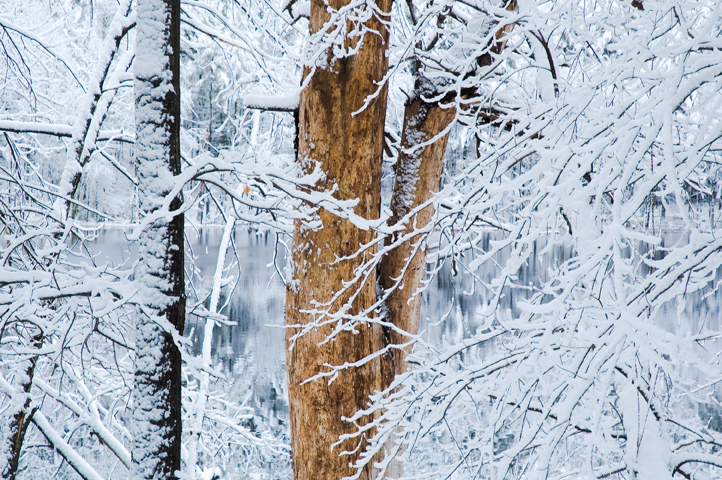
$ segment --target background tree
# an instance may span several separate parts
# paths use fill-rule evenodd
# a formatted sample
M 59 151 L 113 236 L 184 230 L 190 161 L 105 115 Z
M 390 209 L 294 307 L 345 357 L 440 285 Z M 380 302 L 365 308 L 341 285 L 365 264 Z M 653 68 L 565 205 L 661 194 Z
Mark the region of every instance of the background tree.
M 100 8 L 95 13 L 114 28 L 104 43 L 105 29 L 89 29 L 86 39 L 104 44 L 94 76 L 75 74 L 76 58 L 50 44 L 34 30 L 33 23 L 49 17 L 37 15 L 40 5 L 7 3 L 3 7 L 14 12 L 13 18 L 2 17 L 5 78 L 3 129 L 14 134 L 4 133 L 3 165 L 2 232 L 2 316 L 0 322 L 2 414 L 10 422 L 4 426 L 0 470 L 5 478 L 15 478 L 31 465 L 45 463 L 42 453 L 28 445 L 47 445 L 59 453 L 57 469 L 67 465 L 85 478 L 99 478 L 104 469 L 85 460 L 94 448 L 77 437 L 94 434 L 114 460 L 129 466 L 131 456 L 123 442 L 123 431 L 114 412 L 103 407 L 103 389 L 111 389 L 121 396 L 126 393 L 129 368 L 126 335 L 130 332 L 127 312 L 123 306 L 133 294 L 127 269 L 113 267 L 99 269 L 86 248 L 96 234 L 75 224 L 67 206 L 95 211 L 73 198 L 75 187 L 68 176 L 61 176 L 63 161 L 56 162 L 63 143 L 53 142 L 53 137 L 74 138 L 74 148 L 69 148 L 67 166 L 78 165 L 78 157 L 113 148 L 105 142 L 112 138 L 128 141 L 120 132 L 99 131 L 106 113 L 115 96 L 131 57 L 118 44 L 135 22 L 129 15 L 129 2 L 108 10 Z M 67 90 L 85 90 L 83 106 L 65 111 L 72 117 L 78 111 L 73 129 L 58 116 Z M 80 4 L 70 9 L 67 26 L 82 29 L 90 11 Z M 68 422 L 72 417 L 80 420 L 71 432 L 79 435 L 66 435 Z M 51 15 L 51 28 L 68 19 Z M 108 375 L 107 365 L 115 364 L 115 375 Z M 67 181 L 61 190 L 56 184 L 62 177 Z M 93 58 L 82 59 L 92 66 Z M 122 58 L 110 65 L 115 55 Z
M 134 380 L 135 316 L 139 312 L 151 313 L 149 304 L 141 304 L 129 262 L 132 240 L 116 246 L 121 258 L 98 251 L 103 227 L 78 220 L 131 219 L 133 186 L 139 183 L 141 170 L 132 166 L 134 134 L 131 63 L 135 58 L 135 8 L 131 2 L 5 2 L 2 7 L 3 85 L 2 150 L 2 242 L 0 342 L 0 431 L 2 435 L 1 471 L 7 476 L 42 475 L 49 471 L 72 477 L 77 474 L 85 478 L 126 477 L 131 466 L 131 397 Z M 288 467 L 288 447 L 266 433 L 260 419 L 251 433 L 253 411 L 225 397 L 225 378 L 202 358 L 196 358 L 184 347 L 183 419 L 194 426 L 183 437 L 196 439 L 196 456 L 182 455 L 182 474 L 192 478 L 220 471 L 282 471 Z M 168 217 L 178 190 L 185 188 L 190 200 L 181 209 L 187 212 L 198 199 L 198 183 L 219 184 L 232 191 L 233 205 L 225 207 L 242 218 L 273 222 L 273 215 L 290 210 L 272 193 L 264 204 L 237 186 L 250 184 L 247 165 L 255 162 L 252 154 L 241 154 L 231 159 L 214 157 L 223 167 L 207 164 L 205 152 L 187 148 L 188 175 L 170 181 L 176 190 L 148 216 Z M 237 25 L 209 4 L 191 5 L 185 13 L 191 25 L 185 39 L 193 47 L 241 32 L 222 34 L 223 25 Z M 206 293 L 201 284 L 187 282 L 194 297 L 190 310 L 208 319 L 211 325 L 224 321 L 224 314 L 205 309 Z M 262 118 L 255 134 L 259 145 L 281 128 Z M 250 117 L 239 123 L 235 135 L 241 140 L 251 132 Z M 208 388 L 199 393 L 195 380 L 209 374 Z M 224 199 L 214 187 L 206 189 L 206 198 Z M 218 283 L 232 290 L 233 283 L 223 273 Z M 238 18 L 246 12 L 225 10 Z M 278 169 L 272 169 L 269 176 L 277 179 Z M 261 8 L 256 4 L 247 6 L 252 12 Z M 253 188 L 266 188 L 260 179 Z M 219 458 L 219 446 L 224 447 L 224 458 Z M 250 50 L 235 49 L 252 57 Z M 292 190 L 297 179 L 286 186 Z

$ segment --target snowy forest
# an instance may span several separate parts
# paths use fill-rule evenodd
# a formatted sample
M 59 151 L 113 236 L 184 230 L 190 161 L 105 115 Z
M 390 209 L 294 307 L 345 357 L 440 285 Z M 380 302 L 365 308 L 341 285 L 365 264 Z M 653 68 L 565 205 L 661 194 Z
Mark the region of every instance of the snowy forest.
M 4 479 L 268 479 L 709 480 L 722 478 L 722 293 L 722 0 L 110 0 L 1 0 L 0 5 L 0 476 Z M 248 339 L 249 317 L 263 341 Z

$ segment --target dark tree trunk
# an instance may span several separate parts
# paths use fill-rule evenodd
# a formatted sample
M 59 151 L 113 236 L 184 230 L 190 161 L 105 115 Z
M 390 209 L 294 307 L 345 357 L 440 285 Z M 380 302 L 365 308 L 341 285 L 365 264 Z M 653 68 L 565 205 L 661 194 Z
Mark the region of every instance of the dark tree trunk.
M 30 392 L 32 388 L 34 375 L 38 357 L 34 356 L 20 364 L 21 380 L 19 387 L 25 398 L 15 413 L 11 417 L 7 434 L 3 440 L 2 451 L 4 467 L 0 473 L 2 480 L 15 480 L 18 473 L 23 445 L 27 429 L 32 420 L 32 416 Z M 42 332 L 38 331 L 31 339 L 33 347 L 38 349 L 42 346 L 43 338 Z M 12 401 L 21 400 L 12 398 Z M 29 328 L 38 328 L 32 326 Z
M 181 469 L 181 355 L 173 339 L 173 333 L 183 334 L 185 317 L 183 215 L 177 215 L 170 220 L 158 219 L 141 234 L 139 260 L 136 275 L 141 303 L 146 310 L 138 315 L 136 327 L 136 387 L 134 399 L 134 478 L 151 479 L 175 478 L 175 472 Z M 139 177 L 139 193 L 143 214 L 150 214 L 158 208 L 159 201 L 167 196 L 174 185 L 174 177 L 180 173 L 180 86 L 179 67 L 180 45 L 180 0 L 141 0 L 137 2 L 138 26 L 135 64 L 136 114 L 136 155 Z M 180 207 L 181 199 L 175 198 L 171 204 L 172 211 Z

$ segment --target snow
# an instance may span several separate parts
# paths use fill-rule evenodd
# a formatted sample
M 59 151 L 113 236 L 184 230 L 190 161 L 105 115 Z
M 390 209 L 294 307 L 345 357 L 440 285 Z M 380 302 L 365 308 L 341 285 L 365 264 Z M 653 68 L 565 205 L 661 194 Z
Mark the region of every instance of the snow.
M 175 360 L 172 351 L 180 334 L 166 318 L 165 311 L 182 299 L 172 295 L 178 281 L 183 286 L 183 277 L 177 278 L 172 270 L 174 241 L 171 237 L 170 218 L 163 217 L 149 223 L 139 236 L 139 259 L 135 271 L 141 308 L 136 319 L 135 383 L 132 430 L 134 440 L 132 477 L 139 479 L 161 479 L 173 474 L 171 470 L 178 454 L 171 449 L 180 444 L 179 427 L 181 420 L 170 408 L 180 403 L 179 392 L 173 390 Z M 175 185 L 175 179 L 171 169 L 171 129 L 175 120 L 165 106 L 167 96 L 180 94 L 174 91 L 172 73 L 169 68 L 171 51 L 169 40 L 170 5 L 160 0 L 148 0 L 137 4 L 136 54 L 134 63 L 136 104 L 135 110 L 137 174 L 139 181 L 140 208 L 143 213 L 151 214 L 160 208 Z
M 722 241 L 719 219 L 722 64 L 719 47 L 721 2 L 704 0 L 671 5 L 646 2 L 642 11 L 625 2 L 519 2 L 519 12 L 507 12 L 500 3 L 413 2 L 414 20 L 393 12 L 388 56 L 392 68 L 366 102 L 389 91 L 386 129 L 401 136 L 405 89 L 425 74 L 438 89 L 423 89 L 426 99 L 457 109 L 457 125 L 428 139 L 407 124 L 396 208 L 410 217 L 422 148 L 449 132 L 450 139 L 440 193 L 429 201 L 436 213 L 429 226 L 398 239 L 401 243 L 421 234 L 433 248 L 427 266 L 431 283 L 439 271 L 454 270 L 460 279 L 446 290 L 451 303 L 430 312 L 444 338 L 436 344 L 419 334 L 410 371 L 354 418 L 370 449 L 360 462 L 378 462 L 387 439 L 394 438 L 411 478 L 479 477 L 518 480 L 628 476 L 670 478 L 677 466 L 701 478 L 718 476 L 720 435 L 700 412 L 717 404 L 719 270 Z M 58 3 L 6 1 L 0 16 L 20 51 L 8 47 L 5 78 L 0 130 L 11 133 L 0 141 L 2 192 L 0 246 L 0 374 L 17 373 L 9 383 L 0 376 L 1 412 L 11 415 L 30 399 L 55 448 L 88 476 L 125 476 L 133 437 L 147 444 L 134 453 L 148 476 L 162 431 L 142 428 L 164 415 L 156 406 L 157 392 L 142 386 L 130 402 L 133 376 L 128 350 L 138 347 L 138 368 L 152 376 L 163 358 L 157 337 L 170 332 L 181 346 L 187 341 L 157 313 L 177 299 L 165 293 L 173 279 L 162 273 L 168 251 L 168 223 L 176 213 L 194 214 L 200 198 L 231 218 L 227 224 L 261 224 L 283 236 L 299 228 L 320 228 L 319 209 L 373 232 L 373 241 L 354 254 L 366 260 L 354 276 L 373 275 L 388 249 L 384 237 L 398 232 L 383 218 L 368 221 L 353 214 L 357 199 L 337 200 L 333 189 L 317 191 L 323 170 L 304 158 L 312 173 L 297 175 L 293 150 L 294 124 L 289 113 L 298 107 L 301 70 L 335 66 L 355 54 L 370 17 L 386 17 L 373 2 L 353 2 L 328 12 L 329 22 L 310 37 L 303 21 L 290 25 L 265 4 L 236 4 L 239 15 L 212 2 L 183 2 L 185 26 L 198 29 L 183 45 L 198 56 L 184 60 L 184 105 L 184 171 L 174 176 L 164 166 L 166 134 L 148 124 L 163 124 L 157 98 L 176 93 L 169 85 L 149 86 L 143 80 L 168 80 L 154 73 L 165 64 L 164 54 L 132 53 L 132 37 L 116 38 L 136 21 L 129 2 L 96 1 L 92 27 L 87 3 Z M 141 239 L 141 258 L 130 272 L 92 258 L 78 221 L 66 221 L 67 198 L 54 202 L 53 192 L 83 198 L 72 186 L 104 154 L 138 182 L 140 202 L 130 240 Z M 220 376 L 209 352 L 223 283 L 223 267 L 231 233 L 225 233 L 213 278 L 201 358 L 185 357 L 185 373 L 205 383 L 185 389 L 186 425 L 185 478 L 205 478 L 220 471 L 203 463 L 217 424 L 250 443 L 255 437 L 230 416 L 217 414 L 212 381 Z M 163 49 L 162 19 L 138 4 L 136 10 L 148 44 Z M 502 25 L 513 25 L 508 45 L 487 68 L 477 63 Z M 361 317 L 330 316 L 337 333 L 365 323 L 384 325 L 378 310 Z M 15 325 L 39 324 L 51 336 L 38 348 Z M 141 96 L 136 112 L 124 86 L 132 60 Z M 552 84 L 547 57 L 530 32 L 548 39 L 558 79 Z M 49 472 L 49 449 L 32 448 L 23 455 Z M 15 367 L 37 354 L 43 367 L 31 378 Z M 138 122 L 137 172 L 131 154 L 133 113 Z M 284 272 L 290 293 L 300 289 L 289 261 Z M 64 58 L 88 93 L 83 94 L 57 58 Z M 38 428 L 31 427 L 29 445 L 45 445 Z M 16 384 L 33 380 L 31 395 L 15 393 Z M 326 366 L 331 375 L 360 362 Z M 310 3 L 298 2 L 293 15 L 309 13 Z M 138 338 L 132 336 L 133 310 L 138 309 Z M 174 213 L 170 200 L 183 196 L 183 205 Z M 105 468 L 117 458 L 120 464 L 112 475 Z M 124 194 L 131 200 L 134 188 L 126 181 Z M 246 115 L 236 99 L 256 112 Z M 136 408 L 135 421 L 123 407 Z M 117 220 L 129 224 L 134 212 Z
M 8 120 L 0 120 L 0 131 L 20 133 L 32 133 L 49 135 L 61 137 L 72 137 L 73 126 L 38 122 L 28 122 Z M 119 130 L 101 130 L 97 136 L 97 140 L 107 140 L 112 139 L 117 141 L 130 142 L 134 142 L 132 137 Z
M 84 480 L 105 480 L 102 476 L 98 474 L 92 466 L 73 449 L 51 425 L 45 415 L 40 411 L 35 411 L 33 418 L 33 423 L 37 426 L 53 447 L 73 468 Z
M 299 108 L 299 94 L 291 94 L 293 95 L 275 96 L 247 95 L 244 99 L 244 104 L 247 108 L 264 110 L 279 111 L 286 111 L 291 112 Z
M 303 17 L 310 18 L 311 6 L 311 1 L 297 1 L 293 4 L 292 9 L 292 17 L 295 19 Z
M 626 384 L 620 393 L 619 403 L 618 407 L 621 414 L 627 438 L 627 446 L 625 456 L 625 462 L 630 472 L 636 477 L 646 480 L 672 480 L 672 470 L 670 462 L 669 440 L 665 437 L 645 400 L 640 394 L 634 384 Z

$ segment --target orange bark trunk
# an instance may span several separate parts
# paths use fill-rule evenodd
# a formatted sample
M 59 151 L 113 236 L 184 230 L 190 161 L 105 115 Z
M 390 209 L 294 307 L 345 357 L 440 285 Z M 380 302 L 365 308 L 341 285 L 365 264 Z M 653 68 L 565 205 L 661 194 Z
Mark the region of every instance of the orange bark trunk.
M 426 202 L 438 191 L 448 133 L 429 145 L 417 149 L 411 153 L 404 152 L 432 139 L 445 130 L 454 119 L 456 108 L 442 108 L 436 103 L 430 104 L 417 97 L 406 106 L 401 150 L 396 165 L 396 178 L 391 203 L 392 215 L 388 224 L 395 225 L 414 209 Z M 426 249 L 421 235 L 417 235 L 392 250 L 382 260 L 380 283 L 384 291 L 395 287 L 386 300 L 387 320 L 400 329 L 413 335 L 418 334 L 421 294 L 415 294 L 421 286 L 425 275 Z M 427 206 L 407 220 L 403 230 L 387 238 L 386 244 L 390 245 L 398 239 L 428 225 L 434 213 L 434 206 Z M 392 368 L 385 368 L 385 385 L 390 384 L 394 376 L 406 370 L 405 355 L 411 351 L 411 346 L 401 350 L 393 350 Z M 410 338 L 390 328 L 387 333 L 388 343 L 397 345 L 408 342 Z
M 375 17 L 365 23 L 368 28 L 380 32 L 367 34 L 358 53 L 348 58 L 335 60 L 327 68 L 318 68 L 301 95 L 298 122 L 298 159 L 302 168 L 308 173 L 318 161 L 326 176 L 315 188 L 326 191 L 336 184 L 335 197 L 341 199 L 360 199 L 354 213 L 368 219 L 377 219 L 380 213 L 380 186 L 384 123 L 386 107 L 386 87 L 362 112 L 352 116 L 377 89 L 388 68 L 386 54 L 388 35 L 385 26 Z M 316 328 L 292 342 L 292 337 L 299 329 L 287 329 L 287 362 L 294 480 L 334 480 L 356 473 L 350 466 L 365 447 L 349 440 L 331 449 L 340 435 L 353 432 L 356 427 L 342 419 L 367 406 L 369 395 L 381 387 L 380 360 L 371 361 L 362 366 L 347 368 L 330 384 L 324 379 L 302 384 L 305 380 L 325 370 L 324 364 L 337 365 L 360 360 L 383 347 L 383 330 L 378 326 L 361 325 L 353 332 L 343 332 L 327 343 L 321 345 L 336 324 Z M 288 281 L 286 300 L 286 320 L 288 325 L 301 325 L 328 317 L 305 312 L 309 310 L 325 310 L 331 314 L 355 315 L 366 310 L 376 302 L 376 280 L 373 272 L 365 279 L 344 287 L 344 283 L 353 280 L 357 266 L 369 259 L 372 251 L 349 260 L 337 260 L 355 254 L 360 246 L 371 241 L 375 235 L 373 231 L 357 229 L 352 223 L 321 209 L 318 213 L 323 228 L 311 230 L 296 221 L 293 238 L 292 259 L 293 275 Z M 329 18 L 327 3 L 322 0 L 312 0 L 310 26 L 312 32 L 317 32 Z M 383 0 L 376 3 L 383 12 L 390 12 L 391 0 Z M 332 8 L 341 8 L 347 0 L 329 1 Z M 350 455 L 338 456 L 343 450 L 356 452 Z M 370 472 L 363 472 L 361 478 L 370 479 Z M 334 300 L 334 295 L 345 288 L 344 293 Z
M 443 109 L 437 104 L 425 103 L 418 95 L 405 107 L 401 149 L 396 164 L 396 178 L 390 207 L 393 212 L 388 224 L 396 225 L 409 213 L 427 201 L 438 191 L 448 136 L 448 132 L 431 144 L 406 153 L 410 149 L 434 138 L 446 129 L 455 116 L 456 108 Z M 392 290 L 386 300 L 387 321 L 408 334 L 417 335 L 419 327 L 421 294 L 417 293 L 425 276 L 426 255 L 425 240 L 420 233 L 392 250 L 382 260 L 379 282 L 384 291 Z M 388 388 L 395 376 L 406 371 L 407 364 L 405 359 L 413 347 L 408 346 L 401 349 L 395 349 L 382 359 L 383 389 Z M 428 225 L 434 213 L 433 206 L 427 206 L 408 219 L 403 230 L 387 238 L 386 245 L 390 245 L 402 237 Z M 386 332 L 386 345 L 400 345 L 408 342 L 411 338 L 398 331 L 388 328 Z M 400 478 L 403 472 L 403 464 L 395 460 L 388 465 L 385 478 Z M 393 436 L 387 445 L 386 452 L 392 449 Z

